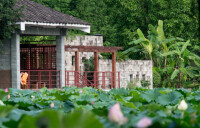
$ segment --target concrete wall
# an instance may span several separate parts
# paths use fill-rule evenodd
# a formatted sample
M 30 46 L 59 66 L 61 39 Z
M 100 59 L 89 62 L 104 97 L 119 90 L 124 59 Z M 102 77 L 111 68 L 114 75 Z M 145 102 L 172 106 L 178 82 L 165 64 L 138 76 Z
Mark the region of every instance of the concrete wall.
M 6 40 L 8 41 L 3 41 L 3 44 L 0 45 L 0 88 L 7 88 L 11 86 L 11 60 L 10 62 L 11 58 L 10 60 L 11 56 L 11 52 L 10 47 L 11 43 L 10 40 Z
M 140 82 L 142 79 L 149 80 L 151 84 L 150 87 L 151 88 L 153 87 L 152 80 L 153 80 L 152 73 L 152 62 L 148 60 L 129 60 L 127 61 L 121 62 L 117 61 L 116 66 L 117 71 L 119 71 L 121 75 L 120 76 L 120 83 L 121 87 L 127 87 L 127 84 L 132 80 L 138 79 L 137 86 L 141 86 L 141 84 Z M 101 36 L 75 36 L 71 37 L 67 37 L 69 38 L 67 39 L 65 45 L 75 45 L 94 46 L 103 46 L 103 37 Z M 74 71 L 76 66 L 72 65 L 72 56 L 74 59 L 75 53 L 73 52 L 65 52 L 65 69 L 70 71 Z M 112 60 L 107 60 L 99 59 L 99 71 L 112 71 Z M 85 59 L 89 59 L 89 58 L 94 56 L 94 53 L 83 52 L 78 54 L 80 54 L 79 60 L 80 64 L 80 70 L 83 71 L 84 71 L 84 65 L 83 60 Z M 74 78 L 70 78 L 71 81 Z

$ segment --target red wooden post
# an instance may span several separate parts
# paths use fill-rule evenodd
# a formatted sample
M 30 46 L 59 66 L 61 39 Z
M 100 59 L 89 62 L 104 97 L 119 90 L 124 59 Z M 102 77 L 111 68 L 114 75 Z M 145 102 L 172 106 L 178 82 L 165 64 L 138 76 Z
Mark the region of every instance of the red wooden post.
M 30 51 L 28 51 L 27 54 L 27 69 L 31 70 L 30 69 Z
M 96 88 L 98 88 L 98 76 L 99 78 L 98 73 L 98 63 L 99 65 L 98 58 L 98 52 L 94 52 L 94 64 L 95 68 L 94 66 L 95 70 L 94 68 L 95 73 L 94 71 L 95 76 L 95 80 L 94 83 Z
M 105 72 L 102 72 L 102 86 L 103 84 L 102 88 L 105 89 Z
M 75 53 L 75 84 L 78 88 L 79 86 L 79 73 L 78 75 L 79 71 L 79 53 L 77 50 Z
M 35 49 L 35 69 L 38 69 L 38 49 Z
M 52 83 L 51 79 L 52 75 L 51 76 L 51 71 L 49 71 L 49 88 L 52 88 Z
M 31 86 L 30 83 L 30 79 L 31 81 L 30 76 L 30 71 L 28 71 L 28 86 L 29 90 Z
M 43 68 L 41 69 L 45 69 L 45 47 L 43 47 Z M 39 59 L 38 58 L 38 60 L 39 60 Z M 42 66 L 42 65 L 41 64 L 41 66 Z
M 96 73 L 94 72 L 93 76 L 94 82 L 94 86 L 92 86 L 96 88 Z
M 116 52 L 113 52 L 112 55 L 112 67 L 113 81 L 113 85 L 115 89 L 116 87 Z
M 84 87 L 87 86 L 87 72 L 85 72 L 85 78 Z
M 41 87 L 41 71 L 38 71 L 38 87 Z

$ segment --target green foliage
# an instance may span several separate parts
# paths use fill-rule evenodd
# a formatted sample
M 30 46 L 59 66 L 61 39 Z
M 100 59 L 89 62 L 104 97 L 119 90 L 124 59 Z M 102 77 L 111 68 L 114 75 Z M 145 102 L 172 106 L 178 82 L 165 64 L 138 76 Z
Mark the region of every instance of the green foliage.
M 149 80 L 141 80 L 141 83 L 142 87 L 149 87 L 151 85 Z
M 122 1 L 118 0 L 62 0 L 33 0 L 35 1 L 49 7 L 70 15 L 77 17 L 90 23 L 91 25 L 91 35 L 97 34 L 101 34 L 104 38 L 104 44 L 111 46 L 123 46 L 124 50 L 129 49 L 128 42 L 129 42 L 138 37 L 136 31 L 139 27 L 145 36 L 150 33 L 154 33 L 147 30 L 153 26 L 146 26 L 149 24 L 155 25 L 159 19 L 163 20 L 163 24 L 160 20 L 159 26 L 163 27 L 164 30 L 158 29 L 158 33 L 161 33 L 158 40 L 162 39 L 162 41 L 164 37 L 180 37 L 184 39 L 190 39 L 192 42 L 192 44 L 196 44 L 197 47 L 199 43 L 199 19 L 198 0 L 172 0 L 168 1 L 164 0 L 155 1 L 149 0 L 133 0 L 135 1 L 125 0 Z M 144 57 L 138 50 L 136 54 L 129 55 L 133 59 L 143 59 Z M 72 31 L 68 32 L 73 35 L 72 33 L 79 34 L 83 33 L 76 31 Z
M 159 73 L 157 71 L 155 67 L 153 69 L 153 86 L 155 87 L 159 87 L 159 86 L 161 83 L 161 77 Z
M 147 117 L 153 121 L 151 127 L 170 127 L 172 123 L 177 124 L 173 127 L 198 127 L 200 124 L 198 120 L 200 112 L 199 106 L 200 96 L 200 91 L 198 90 L 189 91 L 185 89 L 175 89 L 159 88 L 155 88 L 151 90 L 142 88 L 130 89 L 113 89 L 108 92 L 105 92 L 101 90 L 96 90 L 92 88 L 82 88 L 82 93 L 79 93 L 80 89 L 75 87 L 66 87 L 60 90 L 55 89 L 51 90 L 44 88 L 39 91 L 24 90 L 10 89 L 7 95 L 10 94 L 11 98 L 9 99 L 2 98 L 5 105 L 0 106 L 0 123 L 1 127 L 15 127 L 24 128 L 28 127 L 32 128 L 45 127 L 53 128 L 57 127 L 62 128 L 68 127 L 72 128 L 76 128 L 83 127 L 83 128 L 94 127 L 103 128 L 101 127 L 109 128 L 113 128 L 117 127 L 117 125 L 109 121 L 108 116 L 109 111 L 111 106 L 112 106 L 118 102 L 120 103 L 120 107 L 124 116 L 128 118 L 128 122 L 122 127 L 128 128 L 129 127 L 136 126 L 139 120 L 144 117 Z M 177 107 L 183 97 L 188 105 L 188 109 L 182 112 Z M 50 105 L 53 101 L 55 107 L 51 108 Z M 30 100 L 31 104 L 27 104 L 26 98 Z M 5 94 L 2 90 L 0 93 Z M 24 103 L 27 106 L 23 106 Z M 180 113 L 184 113 L 183 115 Z
M 137 81 L 135 80 L 130 80 L 132 81 L 128 82 L 127 87 L 129 89 L 134 89 L 136 87 L 137 83 Z
M 16 22 L 21 15 L 20 13 L 21 13 L 22 8 L 18 9 L 13 9 L 13 8 L 15 4 L 16 0 L 1 0 L 0 3 L 0 31 L 1 29 L 0 34 L 0 44 L 1 44 L 3 40 L 8 39 L 10 38 L 13 31 L 14 31 L 15 25 L 14 25 Z M 12 23 L 13 25 L 11 25 Z

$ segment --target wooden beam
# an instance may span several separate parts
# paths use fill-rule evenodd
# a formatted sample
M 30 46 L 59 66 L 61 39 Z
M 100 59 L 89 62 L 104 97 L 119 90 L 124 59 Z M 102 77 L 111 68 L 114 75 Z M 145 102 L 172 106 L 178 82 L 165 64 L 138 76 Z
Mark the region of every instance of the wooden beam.
M 113 78 L 113 82 L 112 80 L 114 88 L 116 88 L 116 52 L 113 52 L 112 55 L 112 70 Z
M 75 78 L 74 77 L 75 83 L 75 84 L 78 88 L 79 86 L 79 51 L 76 51 L 75 54 L 75 72 L 74 76 Z
M 99 65 L 98 58 L 98 52 L 94 52 L 94 65 L 95 69 L 94 67 L 95 75 L 95 83 L 94 83 L 96 88 L 98 88 L 98 63 Z
M 116 50 L 120 50 L 123 48 L 121 47 L 111 47 L 97 46 L 79 46 L 81 45 L 77 46 L 66 45 L 65 47 L 65 51 L 72 52 L 78 51 L 81 52 L 108 52 L 112 53 L 118 51 Z

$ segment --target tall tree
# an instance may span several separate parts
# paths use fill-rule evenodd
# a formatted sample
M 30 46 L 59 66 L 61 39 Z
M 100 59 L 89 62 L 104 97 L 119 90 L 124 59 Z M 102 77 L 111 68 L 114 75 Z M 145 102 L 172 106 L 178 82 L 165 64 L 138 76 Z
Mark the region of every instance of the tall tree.
M 19 18 L 21 9 L 13 9 L 13 8 L 15 4 L 16 0 L 1 0 L 0 3 L 0 43 L 4 40 L 10 38 L 11 34 L 11 33 L 15 27 L 14 25 L 18 19 Z

